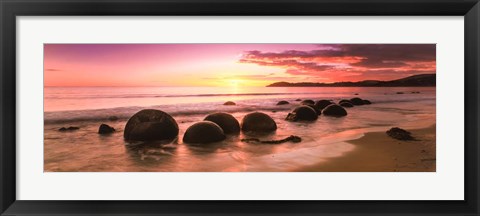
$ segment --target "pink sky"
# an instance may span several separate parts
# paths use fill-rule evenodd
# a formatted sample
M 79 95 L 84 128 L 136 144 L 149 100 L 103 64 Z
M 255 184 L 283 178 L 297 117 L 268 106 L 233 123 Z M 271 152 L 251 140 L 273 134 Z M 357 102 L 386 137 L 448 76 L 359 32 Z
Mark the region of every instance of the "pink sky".
M 401 78 L 412 75 L 436 72 L 436 63 L 435 58 L 436 52 L 434 44 L 289 44 L 45 44 L 44 49 L 44 62 L 45 86 L 229 86 L 233 85 L 252 86 L 264 86 L 271 83 L 280 81 L 295 82 L 325 82 L 375 80 L 388 80 Z

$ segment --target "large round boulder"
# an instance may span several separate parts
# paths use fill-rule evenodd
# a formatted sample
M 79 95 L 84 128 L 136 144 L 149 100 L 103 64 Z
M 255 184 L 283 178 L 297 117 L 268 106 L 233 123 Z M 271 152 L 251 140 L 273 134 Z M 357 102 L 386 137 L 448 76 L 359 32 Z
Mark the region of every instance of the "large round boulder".
M 292 112 L 287 115 L 286 120 L 291 121 L 312 121 L 317 120 L 318 116 L 317 112 L 311 107 L 309 106 L 301 105 L 303 106 L 296 107 Z
M 352 103 L 348 102 L 340 102 L 339 105 L 343 107 L 350 108 L 354 106 Z
M 333 116 L 338 117 L 345 116 L 347 115 L 347 111 L 342 107 L 338 105 L 334 104 L 332 104 L 328 106 L 323 110 L 323 114 L 327 116 Z
M 236 134 L 240 132 L 240 125 L 236 118 L 231 115 L 232 114 L 224 113 L 215 113 L 207 116 L 204 120 L 213 122 L 219 126 L 221 127 L 225 134 Z
M 312 100 L 306 99 L 308 100 L 304 100 L 300 103 L 303 105 L 313 105 L 316 103 Z
M 313 105 L 306 105 L 308 106 L 315 110 L 315 112 L 318 114 L 316 115 L 321 115 L 322 111 L 315 106 Z
M 183 142 L 186 143 L 203 143 L 201 144 L 207 143 L 218 142 L 224 140 L 226 137 L 224 133 L 224 132 L 220 126 L 210 121 L 201 121 L 203 122 L 198 122 L 190 126 L 186 131 L 183 138 Z
M 364 103 L 363 99 L 356 97 L 351 99 L 350 100 L 353 105 L 364 105 Z
M 128 121 L 125 127 L 124 134 L 124 139 L 130 141 L 145 141 L 168 140 L 172 140 L 178 136 L 179 129 L 177 124 L 175 120 L 168 114 L 164 112 L 159 110 L 150 109 L 146 109 L 138 112 L 131 117 Z
M 276 105 L 286 105 L 290 103 L 287 101 L 281 100 L 283 101 L 279 101 Z
M 332 104 L 334 103 L 328 100 L 320 100 L 316 102 L 314 106 L 319 110 L 323 110 L 326 107 L 331 104 Z
M 247 132 L 272 132 L 276 130 L 277 126 L 275 122 L 271 117 L 266 114 L 259 112 L 255 112 L 247 114 L 244 118 L 243 118 L 241 126 L 242 131 Z

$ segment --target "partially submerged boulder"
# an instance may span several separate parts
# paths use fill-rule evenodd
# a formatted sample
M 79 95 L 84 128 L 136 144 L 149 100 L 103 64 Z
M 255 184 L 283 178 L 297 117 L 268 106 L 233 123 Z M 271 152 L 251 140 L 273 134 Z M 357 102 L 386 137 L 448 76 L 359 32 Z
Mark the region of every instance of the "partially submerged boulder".
M 345 99 L 343 99 L 338 102 L 339 104 L 345 102 L 347 102 L 353 104 L 352 101 Z
M 98 131 L 99 134 L 109 134 L 115 132 L 115 129 L 112 127 L 106 124 L 101 124 Z
M 228 101 L 226 102 L 222 105 L 231 106 L 235 105 L 237 104 L 232 101 Z
M 292 112 L 287 115 L 286 120 L 291 121 L 312 121 L 317 120 L 318 116 L 317 112 L 311 107 L 309 106 L 301 105 L 303 106 L 296 107 Z
M 372 104 L 371 101 L 367 100 L 363 100 L 363 101 L 365 105 L 369 105 Z
M 363 99 L 356 97 L 351 99 L 350 100 L 353 105 L 364 105 L 364 103 Z
M 332 104 L 328 106 L 323 110 L 323 114 L 326 116 L 330 116 L 339 117 L 345 116 L 347 115 L 347 111 L 342 107 L 338 105 L 334 104 Z
M 266 114 L 259 112 L 255 112 L 247 114 L 244 118 L 243 118 L 241 126 L 242 131 L 247 132 L 262 132 L 262 133 L 275 131 L 277 128 L 277 126 L 275 122 L 271 117 Z
M 215 113 L 207 116 L 204 120 L 206 121 L 210 121 L 215 123 L 219 126 L 221 127 L 225 134 L 236 134 L 240 132 L 240 125 L 236 118 L 231 115 L 232 114 L 224 113 Z
M 411 133 L 403 129 L 396 127 L 394 127 L 385 132 L 387 133 L 387 135 L 395 139 L 400 140 L 408 141 L 409 140 L 414 140 L 414 137 L 411 136 Z
M 312 100 L 306 99 L 308 100 L 304 100 L 300 103 L 303 105 L 313 105 L 316 103 Z
M 69 126 L 71 127 L 63 127 L 59 129 L 58 130 L 58 131 L 63 132 L 72 131 L 79 130 L 79 127 Z
M 303 101 L 301 99 L 297 99 L 294 101 Z
M 175 120 L 168 114 L 164 112 L 159 110 L 150 109 L 146 109 L 138 112 L 131 117 L 128 121 L 125 127 L 124 134 L 124 139 L 128 141 L 147 141 L 168 140 L 172 140 L 178 136 L 179 129 L 177 124 Z
M 226 137 L 224 133 L 224 132 L 220 126 L 210 121 L 202 121 L 194 124 L 187 129 L 185 133 L 183 138 L 183 142 L 188 143 L 200 143 L 202 144 L 223 141 Z
M 283 101 L 279 101 L 276 105 L 286 105 L 290 103 L 287 101 L 281 100 Z
M 335 104 L 331 101 L 327 100 L 320 100 L 316 102 L 314 106 L 319 110 L 323 110 L 326 107 L 331 104 Z
M 348 102 L 342 102 L 338 104 L 343 107 L 350 108 L 354 106 L 352 103 Z

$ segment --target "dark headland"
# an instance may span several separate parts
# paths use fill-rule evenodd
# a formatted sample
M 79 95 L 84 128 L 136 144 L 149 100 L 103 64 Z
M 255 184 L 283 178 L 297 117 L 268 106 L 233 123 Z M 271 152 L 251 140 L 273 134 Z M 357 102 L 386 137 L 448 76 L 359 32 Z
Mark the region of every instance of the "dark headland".
M 436 86 L 436 74 L 421 74 L 407 77 L 400 79 L 387 81 L 371 80 L 367 80 L 355 82 L 344 82 L 324 83 L 302 82 L 298 83 L 280 82 L 276 82 L 266 86 L 269 87 L 432 87 Z

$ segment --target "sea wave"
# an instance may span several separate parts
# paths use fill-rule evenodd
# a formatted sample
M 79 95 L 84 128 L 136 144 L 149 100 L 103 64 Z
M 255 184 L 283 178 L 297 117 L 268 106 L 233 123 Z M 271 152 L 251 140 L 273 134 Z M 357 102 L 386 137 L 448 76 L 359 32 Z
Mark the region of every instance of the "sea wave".
M 158 109 L 166 112 L 175 117 L 176 116 L 206 115 L 215 112 L 226 112 L 231 113 L 261 111 L 271 112 L 272 111 L 281 111 L 290 110 L 299 105 L 300 102 L 296 101 L 288 105 L 278 106 L 275 103 L 281 99 L 255 100 L 236 101 L 238 105 L 232 106 L 227 106 L 217 103 L 178 104 L 170 105 L 144 106 L 132 106 L 103 109 L 72 110 L 66 111 L 60 111 L 44 112 L 44 123 L 48 124 L 76 122 L 91 121 L 105 121 L 114 116 L 119 120 L 126 120 L 132 116 L 135 113 L 143 109 Z M 416 98 L 408 97 L 410 98 L 400 97 L 393 98 L 364 98 L 371 100 L 376 105 L 395 103 L 411 102 L 426 103 L 435 103 L 435 98 L 423 97 Z M 342 98 L 324 98 L 336 101 Z
M 73 99 L 71 98 L 78 99 L 85 99 L 96 98 L 94 99 L 103 98 L 167 98 L 198 97 L 224 97 L 247 96 L 274 96 L 279 95 L 277 96 L 284 95 L 304 95 L 317 94 L 319 93 L 308 92 L 303 93 L 235 93 L 213 94 L 167 94 L 163 95 L 155 94 L 129 94 L 107 95 L 78 95 L 74 94 L 70 95 L 67 94 L 59 96 L 55 95 L 51 95 L 45 96 L 45 99 L 67 99 L 65 98 Z

